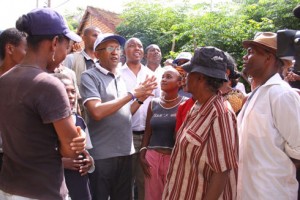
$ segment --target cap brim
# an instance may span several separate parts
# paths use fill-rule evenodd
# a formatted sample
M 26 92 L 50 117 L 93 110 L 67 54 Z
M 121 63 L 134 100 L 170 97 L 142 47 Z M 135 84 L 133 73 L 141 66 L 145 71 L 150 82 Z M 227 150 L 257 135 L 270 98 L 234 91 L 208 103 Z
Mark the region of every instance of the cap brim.
M 185 64 L 181 67 L 188 73 L 195 72 L 201 73 L 207 76 L 215 78 L 221 79 L 227 82 L 228 80 L 226 73 L 220 70 L 218 70 L 214 71 L 214 75 L 211 74 L 211 69 L 206 68 L 208 67 L 204 67 L 197 65 L 192 65 L 191 62 L 189 62 Z
M 82 38 L 78 35 L 76 33 L 69 31 L 71 32 L 66 33 L 65 36 L 69 38 L 69 39 L 74 41 L 77 42 L 81 42 L 82 40 Z
M 182 67 L 184 70 L 185 71 L 188 73 L 190 73 L 192 69 L 192 65 L 190 61 L 188 62 L 183 65 L 182 66 Z

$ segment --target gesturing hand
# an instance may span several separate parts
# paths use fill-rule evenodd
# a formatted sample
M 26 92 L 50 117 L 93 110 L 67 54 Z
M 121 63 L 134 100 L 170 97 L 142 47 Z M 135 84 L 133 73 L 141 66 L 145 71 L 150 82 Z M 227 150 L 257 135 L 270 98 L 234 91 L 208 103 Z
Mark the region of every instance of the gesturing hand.
M 157 84 L 155 76 L 150 76 L 152 77 L 147 76 L 144 82 L 140 83 L 138 87 L 134 89 L 134 96 L 137 98 L 147 98 L 149 96 L 153 96 L 152 91 L 157 88 Z

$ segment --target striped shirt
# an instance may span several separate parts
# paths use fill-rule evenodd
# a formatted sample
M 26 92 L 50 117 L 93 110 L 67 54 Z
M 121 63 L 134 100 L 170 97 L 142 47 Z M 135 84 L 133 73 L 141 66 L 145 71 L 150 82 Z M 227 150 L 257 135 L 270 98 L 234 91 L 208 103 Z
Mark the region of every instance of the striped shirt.
M 218 95 L 211 98 L 204 104 L 201 107 L 198 102 L 193 106 L 185 121 L 179 130 L 176 140 L 175 146 L 172 153 L 169 169 L 167 176 L 167 182 L 164 190 L 163 199 L 166 200 L 199 200 L 205 197 L 211 179 L 214 172 L 218 173 L 230 170 L 228 181 L 219 199 L 225 199 L 232 200 L 236 199 L 236 190 L 238 159 L 238 139 L 235 114 L 229 109 L 221 96 Z

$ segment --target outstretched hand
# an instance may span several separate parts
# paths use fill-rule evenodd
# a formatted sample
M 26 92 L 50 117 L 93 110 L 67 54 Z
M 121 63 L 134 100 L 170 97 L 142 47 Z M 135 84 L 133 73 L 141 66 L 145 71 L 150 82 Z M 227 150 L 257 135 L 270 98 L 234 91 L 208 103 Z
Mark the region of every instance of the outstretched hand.
M 144 82 L 140 83 L 138 87 L 134 89 L 134 96 L 137 98 L 147 98 L 149 96 L 153 96 L 152 91 L 157 88 L 157 82 L 155 76 L 150 76 L 152 77 L 147 76 Z

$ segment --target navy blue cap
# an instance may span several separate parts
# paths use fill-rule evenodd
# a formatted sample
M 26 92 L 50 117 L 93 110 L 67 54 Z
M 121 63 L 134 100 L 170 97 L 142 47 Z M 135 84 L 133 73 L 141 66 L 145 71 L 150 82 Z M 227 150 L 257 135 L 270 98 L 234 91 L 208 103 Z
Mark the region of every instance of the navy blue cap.
M 33 10 L 26 15 L 29 23 L 29 27 L 31 31 L 31 35 L 59 35 L 63 34 L 64 35 L 70 39 L 76 42 L 81 42 L 81 37 L 69 29 L 65 20 L 62 15 L 61 15 L 56 11 L 50 8 L 39 8 Z

